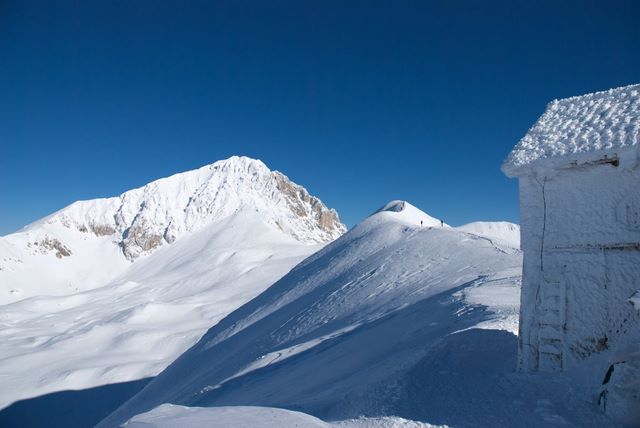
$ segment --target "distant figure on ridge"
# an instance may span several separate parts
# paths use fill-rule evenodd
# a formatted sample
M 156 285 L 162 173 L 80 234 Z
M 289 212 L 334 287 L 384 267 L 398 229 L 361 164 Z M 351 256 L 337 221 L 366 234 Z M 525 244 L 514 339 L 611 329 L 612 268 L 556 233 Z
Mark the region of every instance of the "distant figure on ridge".
M 420 226 L 423 227 L 423 220 L 420 221 Z
M 441 227 L 445 226 L 444 225 L 444 224 L 443 220 L 439 220 L 441 221 Z

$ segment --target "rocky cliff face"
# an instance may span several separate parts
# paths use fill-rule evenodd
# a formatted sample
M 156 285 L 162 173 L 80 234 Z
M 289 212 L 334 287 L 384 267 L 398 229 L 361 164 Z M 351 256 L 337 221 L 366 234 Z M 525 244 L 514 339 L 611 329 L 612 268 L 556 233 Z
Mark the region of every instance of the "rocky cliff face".
M 113 236 L 113 242 L 120 246 L 125 257 L 132 261 L 162 245 L 170 244 L 184 234 L 194 232 L 207 225 L 225 218 L 241 210 L 253 210 L 263 216 L 265 222 L 279 229 L 296 240 L 306 243 L 322 243 L 334 240 L 346 231 L 346 227 L 341 223 L 336 212 L 326 207 L 321 200 L 309 194 L 305 188 L 292 182 L 283 173 L 271 171 L 261 161 L 245 157 L 233 157 L 198 169 L 155 181 L 143 187 L 126 192 L 118 197 L 77 202 L 31 226 L 33 228 L 40 224 L 60 224 L 67 228 L 98 236 Z
M 309 194 L 305 188 L 290 181 L 286 176 L 281 173 L 276 171 L 271 174 L 276 183 L 276 187 L 281 193 L 289 209 L 296 217 L 300 219 L 311 229 L 318 229 L 319 235 L 317 239 L 321 242 L 327 242 L 332 240 L 339 236 L 346 231 L 346 227 L 340 222 L 337 212 L 333 209 L 329 209 L 323 204 L 321 200 Z M 297 239 L 304 240 L 303 236 L 298 237 L 294 235 Z

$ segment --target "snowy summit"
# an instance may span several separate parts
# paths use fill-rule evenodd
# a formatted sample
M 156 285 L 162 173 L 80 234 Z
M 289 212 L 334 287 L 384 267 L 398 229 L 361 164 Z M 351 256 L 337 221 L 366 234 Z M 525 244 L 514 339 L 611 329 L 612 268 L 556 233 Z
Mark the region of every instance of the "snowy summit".
M 383 206 L 374 213 L 367 221 L 371 221 L 381 219 L 388 220 L 388 219 L 404 223 L 411 226 L 438 227 L 442 225 L 441 221 L 434 218 L 425 213 L 406 201 L 398 200 L 393 200 Z

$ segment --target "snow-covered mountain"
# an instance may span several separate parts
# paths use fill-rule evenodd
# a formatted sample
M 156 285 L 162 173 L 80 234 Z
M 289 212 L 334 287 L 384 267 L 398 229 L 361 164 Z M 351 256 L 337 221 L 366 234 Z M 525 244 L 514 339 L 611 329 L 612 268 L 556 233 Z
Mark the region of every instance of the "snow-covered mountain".
M 159 180 L 115 198 L 78 202 L 28 226 L 19 232 L 0 239 L 0 409 L 18 400 L 67 389 L 80 389 L 138 379 L 155 375 L 201 337 L 210 326 L 263 291 L 299 262 L 345 231 L 336 213 L 281 173 L 271 171 L 260 161 L 247 158 L 234 157 L 196 170 Z
M 390 415 L 449 426 L 549 426 L 570 423 L 592 427 L 600 422 L 587 407 L 585 399 L 562 384 L 549 386 L 532 376 L 514 374 L 521 260 L 520 250 L 455 228 L 445 227 L 406 202 L 394 201 L 294 268 L 268 290 L 218 323 L 195 345 L 99 426 L 112 427 L 164 403 L 192 406 L 266 406 L 300 411 L 329 421 Z M 137 421 L 157 417 L 160 422 L 166 405 Z M 192 414 L 181 410 L 173 416 Z M 193 411 L 206 418 L 206 412 Z
M 101 285 L 129 268 L 130 262 L 172 243 L 183 236 L 195 233 L 211 224 L 224 219 L 242 210 L 253 210 L 264 223 L 303 243 L 327 243 L 340 236 L 346 229 L 334 211 L 329 209 L 318 199 L 280 173 L 268 169 L 261 161 L 245 157 L 233 157 L 198 169 L 158 180 L 113 198 L 79 201 L 10 235 L 0 238 L 0 303 L 6 303 L 41 294 L 63 295 Z M 46 282 L 38 276 L 46 272 Z

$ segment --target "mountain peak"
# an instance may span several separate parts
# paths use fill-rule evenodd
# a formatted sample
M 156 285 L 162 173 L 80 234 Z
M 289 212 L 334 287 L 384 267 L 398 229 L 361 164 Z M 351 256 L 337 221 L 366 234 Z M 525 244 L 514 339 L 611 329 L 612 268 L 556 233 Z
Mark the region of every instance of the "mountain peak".
M 383 206 L 371 215 L 370 218 L 384 218 L 390 220 L 404 223 L 415 226 L 434 227 L 443 225 L 440 220 L 432 217 L 427 214 L 406 201 L 400 200 L 392 200 Z
M 210 224 L 242 211 L 254 212 L 269 224 L 302 243 L 322 243 L 331 241 L 346 231 L 346 227 L 341 223 L 336 212 L 328 208 L 317 198 L 309 194 L 305 188 L 294 183 L 283 174 L 269 169 L 262 161 L 244 156 L 234 156 L 197 169 L 154 181 L 142 187 L 128 191 L 117 197 L 77 202 L 29 226 L 31 230 L 43 225 L 61 225 L 66 228 L 101 236 L 113 236 L 129 261 L 166 243 L 171 243 L 184 234 L 194 232 Z
M 254 173 L 270 171 L 268 167 L 261 160 L 245 156 L 232 156 L 226 159 L 217 161 L 207 166 L 210 169 L 219 169 L 223 171 L 231 171 L 250 174 Z

